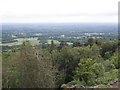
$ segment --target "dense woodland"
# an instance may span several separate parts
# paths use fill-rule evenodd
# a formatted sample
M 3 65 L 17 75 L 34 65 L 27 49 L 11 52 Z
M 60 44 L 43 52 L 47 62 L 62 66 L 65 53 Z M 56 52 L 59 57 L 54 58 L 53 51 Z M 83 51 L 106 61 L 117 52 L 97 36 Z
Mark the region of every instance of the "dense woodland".
M 106 85 L 111 82 L 118 79 L 119 73 L 118 75 L 118 71 L 120 67 L 119 63 L 120 63 L 118 60 L 119 56 L 118 57 L 119 51 L 118 46 L 120 43 L 118 40 L 105 40 L 103 41 L 90 38 L 85 44 L 82 44 L 78 42 L 74 42 L 72 46 L 68 45 L 65 41 L 61 41 L 60 45 L 56 46 L 52 40 L 51 44 L 46 46 L 43 45 L 41 49 L 41 46 L 32 46 L 29 41 L 23 42 L 23 44 L 18 48 L 14 48 L 8 51 L 6 51 L 2 52 L 2 56 L 3 60 L 2 59 L 3 66 L 2 71 L 3 77 L 2 75 L 3 80 L 2 85 L 3 83 L 3 88 L 55 88 L 61 88 L 69 87 L 73 85 L 85 86 Z

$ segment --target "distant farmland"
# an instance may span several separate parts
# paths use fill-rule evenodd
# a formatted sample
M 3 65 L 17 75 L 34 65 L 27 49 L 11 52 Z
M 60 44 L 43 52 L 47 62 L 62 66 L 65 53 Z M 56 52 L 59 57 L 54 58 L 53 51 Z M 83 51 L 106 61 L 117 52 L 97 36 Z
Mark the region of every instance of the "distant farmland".
M 38 45 L 40 40 L 37 39 L 39 38 L 19 38 L 14 40 L 17 40 L 19 42 L 6 43 L 0 44 L 0 46 L 9 46 L 20 45 L 25 41 L 27 40 L 31 42 L 30 43 L 34 46 L 34 45 Z

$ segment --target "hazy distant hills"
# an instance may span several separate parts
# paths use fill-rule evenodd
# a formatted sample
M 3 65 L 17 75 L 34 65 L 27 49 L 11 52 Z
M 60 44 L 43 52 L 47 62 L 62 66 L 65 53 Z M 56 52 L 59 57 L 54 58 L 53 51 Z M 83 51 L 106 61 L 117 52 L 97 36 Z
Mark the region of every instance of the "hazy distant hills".
M 55 31 L 53 32 L 62 31 L 71 31 L 75 32 L 73 31 L 86 32 L 117 32 L 118 30 L 117 24 L 107 23 L 39 23 L 41 24 L 37 23 L 31 23 L 27 24 L 29 23 L 13 24 L 14 23 L 10 24 L 6 23 L 8 24 L 2 24 L 2 30 L 26 30 L 34 32 L 35 30 L 35 32 L 38 31 L 43 31 L 41 32 L 46 31 Z

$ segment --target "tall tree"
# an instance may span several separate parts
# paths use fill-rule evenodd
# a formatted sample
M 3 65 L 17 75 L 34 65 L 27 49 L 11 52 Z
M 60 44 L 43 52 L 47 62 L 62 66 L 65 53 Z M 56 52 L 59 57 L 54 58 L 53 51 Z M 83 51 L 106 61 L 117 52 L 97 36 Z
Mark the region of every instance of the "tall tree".
M 79 64 L 78 65 L 78 66 L 75 72 L 74 79 L 75 81 L 79 81 L 82 85 L 89 86 L 90 85 L 94 85 L 95 81 L 95 75 L 92 71 L 92 65 L 95 64 L 95 60 L 94 60 L 90 58 L 86 59 L 88 60 L 84 59 L 81 59 Z
M 53 40 L 51 40 L 50 51 L 51 52 L 53 52 L 51 51 L 55 49 L 55 45 Z
M 93 38 L 89 38 L 91 39 L 88 39 L 88 46 L 89 44 L 91 48 L 92 47 L 94 43 L 94 39 Z
M 29 42 L 24 42 L 20 50 L 20 57 L 22 58 L 19 58 L 19 66 L 18 68 L 21 75 L 20 76 L 21 86 L 19 87 L 27 88 L 25 87 L 30 88 L 54 88 L 55 86 L 55 79 L 54 75 L 55 77 L 54 72 L 55 68 L 53 68 L 51 63 L 48 57 L 41 56 L 38 54 L 37 53 L 35 49 L 33 49 Z

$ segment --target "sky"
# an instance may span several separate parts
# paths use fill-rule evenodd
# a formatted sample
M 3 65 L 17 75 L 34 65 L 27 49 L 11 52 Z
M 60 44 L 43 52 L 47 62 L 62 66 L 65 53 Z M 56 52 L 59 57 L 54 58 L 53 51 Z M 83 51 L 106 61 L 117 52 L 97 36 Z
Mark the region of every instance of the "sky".
M 118 21 L 118 1 L 120 0 L 0 0 L 0 23 L 31 23 L 35 22 L 44 23 L 54 22 L 58 23 L 71 22 L 88 22 L 113 23 L 117 23 Z

